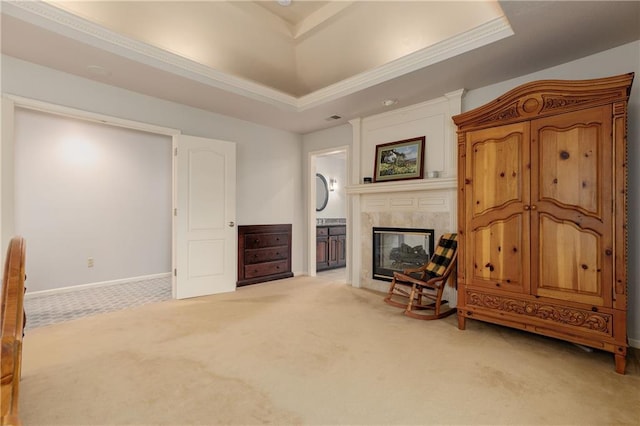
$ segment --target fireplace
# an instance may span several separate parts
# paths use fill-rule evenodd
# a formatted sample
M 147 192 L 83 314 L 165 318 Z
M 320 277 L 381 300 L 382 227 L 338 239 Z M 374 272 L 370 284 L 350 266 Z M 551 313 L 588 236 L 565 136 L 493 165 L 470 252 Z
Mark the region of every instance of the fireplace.
M 420 266 L 427 262 L 434 250 L 434 229 L 401 228 L 373 227 L 373 278 L 379 280 L 392 281 L 394 271 L 402 271 L 408 268 L 415 268 Z

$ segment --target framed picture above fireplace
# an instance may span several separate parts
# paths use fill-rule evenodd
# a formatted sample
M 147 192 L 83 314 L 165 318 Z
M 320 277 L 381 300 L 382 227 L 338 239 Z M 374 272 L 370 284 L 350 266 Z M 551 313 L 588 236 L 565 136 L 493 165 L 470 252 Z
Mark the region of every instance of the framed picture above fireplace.
M 425 136 L 388 143 L 377 145 L 376 150 L 374 172 L 374 182 L 380 182 L 396 180 L 418 179 L 422 179 L 424 175 L 424 158 Z
M 394 271 L 401 272 L 405 269 L 418 267 L 424 264 L 430 259 L 434 249 L 434 229 L 373 227 L 373 279 L 392 281 Z

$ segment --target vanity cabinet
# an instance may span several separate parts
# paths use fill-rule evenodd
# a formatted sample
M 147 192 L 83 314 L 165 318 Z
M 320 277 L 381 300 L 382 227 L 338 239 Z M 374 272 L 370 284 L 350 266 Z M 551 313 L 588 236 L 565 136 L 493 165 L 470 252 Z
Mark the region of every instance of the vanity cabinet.
M 342 267 L 346 266 L 346 225 L 335 225 L 331 226 L 317 226 L 316 237 L 317 242 L 316 249 L 316 270 L 318 271 Z
M 246 225 L 238 227 L 238 277 L 237 286 L 240 286 L 279 279 L 292 277 L 291 266 L 291 246 L 292 224 L 278 224 L 276 225 Z
M 549 80 L 529 83 L 512 90 L 491 103 L 453 118 L 458 128 L 459 181 L 458 328 L 464 329 L 467 318 L 501 324 L 615 353 L 615 371 L 624 374 L 627 348 L 627 149 L 626 130 L 627 104 L 633 73 L 609 78 L 580 81 Z

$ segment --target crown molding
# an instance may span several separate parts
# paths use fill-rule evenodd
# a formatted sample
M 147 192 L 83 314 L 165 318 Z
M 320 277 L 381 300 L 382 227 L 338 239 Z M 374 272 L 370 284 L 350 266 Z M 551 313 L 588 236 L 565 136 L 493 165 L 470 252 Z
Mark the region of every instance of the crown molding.
M 514 33 L 506 17 L 502 16 L 463 33 L 368 71 L 356 75 L 299 98 L 298 107 L 302 111 L 353 93 L 442 61 L 513 35 Z
M 1 12 L 19 19 L 77 41 L 105 50 L 109 52 L 201 83 L 273 105 L 286 110 L 301 112 L 439 62 L 510 36 L 514 34 L 505 16 L 497 18 L 466 32 L 388 63 L 346 79 L 301 97 L 296 97 L 249 80 L 221 72 L 178 55 L 119 34 L 40 0 L 34 1 L 3 0 Z
M 107 51 L 120 56 L 224 90 L 291 110 L 296 111 L 298 99 L 285 93 L 245 79 L 221 72 L 170 52 L 119 34 L 42 1 L 12 1 L 2 1 L 2 12 L 8 15 L 72 39 Z

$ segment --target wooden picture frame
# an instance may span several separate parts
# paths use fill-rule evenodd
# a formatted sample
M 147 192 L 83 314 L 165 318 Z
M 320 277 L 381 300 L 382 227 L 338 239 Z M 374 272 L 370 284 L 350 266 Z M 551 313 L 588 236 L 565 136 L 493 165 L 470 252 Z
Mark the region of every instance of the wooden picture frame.
M 422 136 L 394 142 L 377 145 L 376 149 L 374 173 L 374 182 L 381 182 L 398 180 L 421 179 L 424 177 L 424 157 L 425 137 Z

